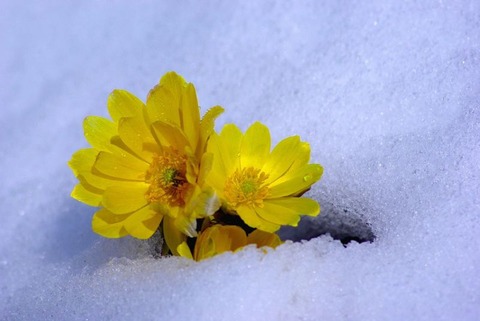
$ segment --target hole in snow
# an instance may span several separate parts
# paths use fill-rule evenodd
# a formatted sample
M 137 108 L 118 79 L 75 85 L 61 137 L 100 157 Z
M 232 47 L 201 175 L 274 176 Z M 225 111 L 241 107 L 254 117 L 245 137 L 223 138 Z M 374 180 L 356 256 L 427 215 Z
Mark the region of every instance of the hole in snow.
M 323 235 L 328 234 L 333 238 L 340 241 L 345 245 L 352 241 L 360 243 L 365 242 L 373 242 L 375 238 L 374 234 L 369 223 L 367 223 L 364 216 L 357 210 L 349 206 L 342 206 L 321 202 L 322 208 L 320 215 L 314 218 L 306 217 L 302 219 L 297 227 L 284 227 L 280 230 L 279 234 L 282 239 L 295 241 L 308 240 Z

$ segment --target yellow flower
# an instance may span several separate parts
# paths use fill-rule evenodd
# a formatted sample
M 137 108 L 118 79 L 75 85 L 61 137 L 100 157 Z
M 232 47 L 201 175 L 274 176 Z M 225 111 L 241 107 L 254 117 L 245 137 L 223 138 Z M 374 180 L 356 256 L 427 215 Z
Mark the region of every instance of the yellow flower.
M 92 148 L 80 150 L 73 155 L 69 165 L 80 183 L 72 191 L 72 197 L 89 205 L 101 207 L 95 214 L 92 221 L 92 229 L 102 236 L 116 238 L 128 235 L 143 239 L 149 238 L 156 230 L 163 219 L 165 237 L 174 249 L 183 241 L 184 235 L 195 236 L 195 218 L 210 215 L 202 204 L 206 192 L 202 188 L 204 177 L 212 158 L 210 154 L 205 153 L 206 143 L 213 130 L 215 118 L 224 111 L 218 106 L 211 108 L 201 120 L 194 86 L 175 73 L 171 71 L 162 77 L 159 84 L 150 91 L 145 104 L 129 92 L 122 90 L 114 90 L 108 98 L 108 109 L 113 121 L 101 117 L 91 116 L 86 118 L 84 123 L 85 136 Z
M 224 127 L 220 134 L 212 134 L 206 151 L 213 153 L 213 162 L 211 171 L 207 174 L 206 183 L 213 187 L 221 201 L 225 211 L 237 214 L 250 226 L 268 232 L 276 232 L 282 224 L 296 226 L 302 215 L 314 216 L 319 214 L 320 208 L 318 203 L 310 198 L 297 197 L 308 190 L 312 184 L 319 180 L 323 172 L 323 168 L 317 164 L 309 164 L 310 154 L 310 148 L 308 143 L 300 141 L 298 136 L 288 137 L 282 141 L 270 152 L 271 139 L 268 127 L 256 121 L 244 134 L 234 124 L 229 124 Z
M 215 224 L 200 233 L 196 241 L 193 255 L 185 242 L 180 245 L 178 249 L 181 256 L 199 261 L 229 251 L 237 251 L 250 244 L 256 244 L 257 247 L 265 247 L 265 246 L 274 248 L 282 243 L 278 236 L 272 233 L 268 233 L 260 230 L 255 230 L 247 236 L 243 229 L 234 225 L 225 225 Z

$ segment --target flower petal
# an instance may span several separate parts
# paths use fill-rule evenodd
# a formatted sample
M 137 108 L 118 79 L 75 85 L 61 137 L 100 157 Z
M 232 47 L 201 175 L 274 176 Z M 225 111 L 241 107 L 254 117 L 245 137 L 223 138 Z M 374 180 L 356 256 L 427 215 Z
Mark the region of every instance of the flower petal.
M 308 164 L 290 174 L 282 176 L 270 185 L 269 198 L 277 198 L 287 196 L 295 195 L 306 190 L 313 184 L 321 178 L 323 172 L 323 168 L 318 164 Z
M 239 156 L 240 152 L 240 147 L 242 136 L 240 129 L 235 124 L 228 124 L 223 127 L 220 135 L 212 134 L 207 145 L 207 151 L 213 153 L 213 159 L 212 168 L 208 175 L 208 184 L 212 185 L 219 191 L 223 190 L 223 186 L 227 177 L 233 173 L 235 169 L 240 166 L 240 160 Z
M 247 206 L 240 206 L 235 209 L 237 213 L 246 224 L 253 228 L 257 227 L 261 224 L 261 220 L 256 213 L 255 210 Z
M 71 193 L 71 197 L 79 201 L 91 206 L 95 206 L 95 207 L 100 205 L 102 199 L 102 195 L 93 191 L 88 189 L 89 188 L 83 185 L 85 184 L 79 183 L 74 188 Z
M 223 235 L 227 234 L 229 238 L 230 248 L 230 249 L 234 251 L 238 249 L 239 249 L 247 244 L 246 234 L 244 230 L 241 228 L 237 226 L 221 226 L 222 232 Z M 227 233 L 223 232 L 223 231 L 227 230 L 228 232 Z
M 141 114 L 138 116 L 126 118 L 122 118 L 119 120 L 118 131 L 120 137 L 125 144 L 137 155 L 147 162 L 151 161 L 153 153 L 159 152 L 159 148 L 144 120 Z
M 188 85 L 184 78 L 175 72 L 171 71 L 163 75 L 161 79 L 159 85 L 172 93 L 176 99 L 180 100 L 180 98 L 183 94 L 186 87 Z
M 144 239 L 148 239 L 154 234 L 158 227 L 163 217 L 163 215 L 153 210 L 148 206 L 146 206 L 131 214 L 125 221 L 125 227 L 129 234 L 135 238 Z
M 242 140 L 242 132 L 238 127 L 233 124 L 226 124 L 223 128 L 220 135 L 222 142 L 221 146 L 222 150 L 220 151 L 226 171 L 226 175 L 230 175 L 232 173 L 238 168 L 240 167 L 240 155 Z
M 124 214 L 132 212 L 137 210 L 146 205 L 148 202 L 145 195 L 149 188 L 148 184 L 137 182 L 133 182 L 128 186 L 112 186 L 107 188 L 103 194 L 102 205 L 106 208 L 112 212 L 116 214 Z
M 311 199 L 294 197 L 288 197 L 290 198 L 273 199 L 265 200 L 263 208 L 256 208 L 257 214 L 263 219 L 275 224 L 284 225 L 297 226 L 300 219 L 300 215 L 307 215 L 314 216 L 319 213 L 319 206 L 317 202 Z
M 241 228 L 237 226 L 221 225 L 215 225 L 208 229 L 214 230 L 211 234 L 214 241 L 216 254 L 219 254 L 228 251 L 234 251 L 237 249 L 246 245 L 246 235 L 245 231 Z
M 230 155 L 229 157 L 230 150 L 224 148 L 223 140 L 221 137 L 214 133 L 210 138 L 208 143 L 206 155 L 212 155 L 211 163 L 205 163 L 202 159 L 200 173 L 203 174 L 199 178 L 203 179 L 205 176 L 205 183 L 216 190 L 220 197 L 222 197 L 224 186 L 229 174 L 233 169 L 229 167 L 230 161 Z M 199 180 L 200 185 L 203 182 Z M 208 166 L 211 168 L 204 168 Z
M 197 158 L 200 158 L 202 154 L 206 149 L 207 142 L 209 138 L 214 132 L 214 124 L 215 120 L 218 116 L 224 112 L 223 108 L 219 106 L 214 106 L 207 111 L 203 117 L 200 122 L 200 142 L 197 147 L 196 154 Z
M 307 165 L 310 159 L 310 153 L 311 151 L 309 143 L 305 142 L 300 142 L 295 160 L 288 170 L 283 176 L 287 176 L 290 175 L 299 169 Z
M 281 226 L 277 224 L 271 222 L 260 217 L 260 223 L 256 228 L 263 231 L 270 233 L 274 233 L 278 231 Z
M 146 173 L 150 165 L 134 157 L 127 153 L 124 153 L 121 157 L 107 152 L 100 152 L 94 164 L 94 168 L 99 172 L 105 175 L 116 178 L 132 180 L 137 181 L 143 181 Z
M 124 215 L 117 215 L 112 213 L 106 209 L 102 208 L 94 214 L 92 221 L 92 228 L 94 232 L 108 238 L 119 238 L 128 235 L 127 231 L 124 227 L 124 222 L 130 214 Z
M 265 200 L 263 208 L 256 208 L 256 211 L 259 216 L 268 221 L 277 225 L 286 225 L 297 226 L 300 219 L 300 213 L 293 208 L 272 202 L 269 202 L 272 200 Z
M 114 90 L 109 96 L 107 102 L 107 106 L 109 113 L 112 118 L 114 122 L 118 122 L 121 118 L 128 117 L 132 117 L 142 113 L 142 108 L 144 107 L 144 103 L 138 98 L 136 96 L 125 90 Z
M 260 224 L 257 228 L 260 230 L 271 233 L 274 233 L 282 226 L 272 223 L 269 221 L 262 219 Z
M 197 98 L 194 86 L 190 82 L 184 90 L 184 94 L 181 100 L 181 126 L 186 137 L 193 151 L 195 151 L 200 137 L 200 112 Z
M 223 253 L 229 251 L 235 251 L 246 245 L 246 235 L 243 229 L 237 226 L 231 226 L 213 225 L 202 232 L 197 239 L 194 251 L 194 258 L 198 261 Z
M 190 237 L 196 237 L 197 235 L 196 226 L 197 228 L 197 223 L 196 218 L 192 218 L 187 216 L 185 212 L 184 214 L 183 208 L 179 210 L 180 213 L 173 219 L 175 228 L 184 234 Z
M 102 151 L 110 151 L 112 146 L 111 141 L 112 137 L 117 136 L 117 129 L 114 123 L 106 118 L 95 116 L 89 116 L 85 118 L 83 125 L 85 137 L 89 144 L 96 149 Z
M 197 196 L 196 196 L 193 202 L 192 210 L 196 218 L 203 218 L 212 215 L 217 211 L 218 211 L 221 206 L 221 202 L 218 196 L 212 188 L 206 188 Z
M 118 179 L 102 175 L 101 173 L 98 175 L 91 172 L 82 172 L 78 177 L 82 181 L 84 181 L 93 187 L 97 189 L 102 191 L 102 195 L 104 190 L 108 187 L 113 186 L 128 186 L 133 182 L 128 180 Z
M 98 154 L 98 151 L 92 148 L 86 149 L 81 149 L 73 154 L 71 160 L 67 163 L 72 170 L 75 176 L 79 175 L 83 172 L 90 172 L 92 169 L 94 163 Z
M 312 199 L 303 197 L 284 197 L 286 198 L 272 199 L 268 200 L 269 205 L 274 205 L 292 209 L 297 213 L 301 215 L 315 216 L 320 213 L 320 206 L 318 202 Z
M 248 235 L 247 239 L 247 243 L 250 244 L 254 244 L 259 248 L 265 246 L 275 248 L 279 245 L 283 243 L 282 242 L 278 236 L 278 235 L 274 233 L 270 233 L 262 231 L 263 230 L 256 229 Z
M 201 158 L 200 166 L 197 177 L 193 180 L 191 181 L 196 181 L 202 187 L 204 183 L 206 178 L 211 170 L 213 165 L 213 159 L 214 155 L 213 154 L 209 152 L 204 152 Z
M 166 243 L 173 255 L 180 255 L 177 249 L 179 245 L 183 243 L 186 239 L 186 235 L 182 234 L 175 226 L 175 220 L 169 216 L 165 216 L 163 220 L 163 234 Z
M 182 96 L 185 90 L 186 82 L 183 78 L 174 72 L 167 72 L 161 79 L 159 85 L 155 86 L 148 94 L 146 106 L 149 119 L 151 123 L 158 121 L 166 122 L 181 127 L 180 116 L 180 104 Z
M 266 182 L 268 184 L 274 181 L 281 176 L 286 173 L 299 156 L 300 146 L 300 140 L 299 136 L 293 136 L 287 138 L 283 140 L 275 146 L 271 153 L 267 158 L 265 163 L 262 169 L 263 172 L 268 173 L 269 176 Z
M 214 134 L 210 137 L 207 149 L 208 153 L 213 155 L 211 164 L 205 164 L 202 162 L 201 166 L 204 167 L 208 165 L 211 166 L 209 170 L 204 172 L 208 173 L 205 178 L 207 184 L 213 187 L 218 191 L 222 191 L 227 175 L 227 171 L 225 162 L 223 158 L 227 156 L 227 151 L 224 151 L 222 141 L 218 135 Z
M 190 259 L 193 259 L 193 256 L 191 251 L 187 243 L 185 241 L 176 247 L 178 248 L 176 249 L 180 256 Z
M 96 149 L 91 148 L 89 149 L 82 149 L 73 154 L 72 158 L 69 162 L 69 165 L 72 170 L 77 178 L 85 185 L 90 185 L 89 189 L 97 192 L 97 194 L 102 194 L 106 187 L 114 185 L 121 185 L 130 184 L 130 181 L 120 180 L 109 177 L 93 174 L 93 166 L 99 153 Z
M 177 126 L 161 121 L 157 121 L 151 125 L 152 128 L 159 145 L 167 147 L 171 146 L 175 148 L 180 151 L 184 151 L 185 147 L 190 145 L 182 130 Z
M 258 122 L 254 122 L 246 131 L 241 144 L 240 159 L 242 169 L 253 166 L 254 167 L 261 167 L 264 163 L 266 158 L 270 152 L 270 147 L 271 141 L 269 129 L 264 125 Z

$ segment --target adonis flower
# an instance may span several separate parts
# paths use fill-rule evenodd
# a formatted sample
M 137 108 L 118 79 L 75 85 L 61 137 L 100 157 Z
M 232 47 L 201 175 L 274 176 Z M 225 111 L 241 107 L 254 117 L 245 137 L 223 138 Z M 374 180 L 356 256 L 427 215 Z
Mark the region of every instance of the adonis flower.
M 149 93 L 145 103 L 127 91 L 115 89 L 109 97 L 107 105 L 112 120 L 95 116 L 87 117 L 84 122 L 85 138 L 92 147 L 76 151 L 68 164 L 79 181 L 72 192 L 72 197 L 89 205 L 99 207 L 92 220 L 92 227 L 95 232 L 110 239 L 129 235 L 142 239 L 150 238 L 158 228 L 162 229 L 166 247 L 172 254 L 202 260 L 227 251 L 236 251 L 248 245 L 275 247 L 282 243 L 275 233 L 282 225 L 297 225 L 301 215 L 318 215 L 320 208 L 316 201 L 300 196 L 322 177 L 323 168 L 317 164 L 309 164 L 310 147 L 297 136 L 287 137 L 272 149 L 268 127 L 256 122 L 244 134 L 233 124 L 226 125 L 218 135 L 214 131 L 214 121 L 224 110 L 218 106 L 211 108 L 201 120 L 195 88 L 174 72 L 168 72 Z
M 209 191 L 202 187 L 206 170 L 211 162 L 212 156 L 205 153 L 206 144 L 213 130 L 215 118 L 224 111 L 218 106 L 212 108 L 200 120 L 199 107 L 194 86 L 175 73 L 171 71 L 162 77 L 159 84 L 150 91 L 145 104 L 129 92 L 122 90 L 114 90 L 108 99 L 108 110 L 113 121 L 101 117 L 91 116 L 86 118 L 84 122 L 85 137 L 92 147 L 80 150 L 73 155 L 69 165 L 79 181 L 72 193 L 72 197 L 89 205 L 101 207 L 93 216 L 92 227 L 94 231 L 105 237 L 116 238 L 129 235 L 142 239 L 150 238 L 157 229 L 163 218 L 164 235 L 171 250 L 175 254 L 177 246 L 187 236 L 195 236 L 196 219 L 213 213 L 203 205 Z
M 212 187 L 221 201 L 223 210 L 230 213 L 239 215 L 243 221 L 251 227 L 268 232 L 275 232 L 283 225 L 289 225 L 296 226 L 300 219 L 300 215 L 318 216 L 320 208 L 318 203 L 311 199 L 298 196 L 304 193 L 314 183 L 319 180 L 323 172 L 323 168 L 317 164 L 309 164 L 310 154 L 310 148 L 307 142 L 301 142 L 298 136 L 289 137 L 281 141 L 274 149 L 270 150 L 271 140 L 268 128 L 257 121 L 243 134 L 234 124 L 229 124 L 224 127 L 220 134 L 212 134 L 206 151 L 213 153 L 213 162 L 211 170 L 207 175 L 206 183 Z
M 196 241 L 193 256 L 186 243 L 182 243 L 178 248 L 181 256 L 194 259 L 198 261 L 223 253 L 229 251 L 236 251 L 242 249 L 245 245 L 254 244 L 258 247 L 270 247 L 274 248 L 282 243 L 278 236 L 276 234 L 265 232 L 260 230 L 256 230 L 252 232 L 247 236 L 243 229 L 235 225 L 225 225 L 215 224 L 200 233 Z

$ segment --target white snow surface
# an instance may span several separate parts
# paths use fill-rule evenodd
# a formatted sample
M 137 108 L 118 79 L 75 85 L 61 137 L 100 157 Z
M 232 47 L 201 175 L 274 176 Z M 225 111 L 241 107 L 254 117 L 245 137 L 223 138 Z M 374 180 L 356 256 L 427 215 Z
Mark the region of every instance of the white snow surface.
M 480 320 L 480 1 L 335 1 L 20 1 L 0 1 L 0 182 L 1 223 L 0 228 L 0 320 Z M 303 220 L 298 229 L 283 229 L 282 234 L 293 239 L 312 238 L 304 242 L 289 242 L 265 254 L 251 247 L 236 254 L 228 253 L 199 263 L 175 257 L 153 258 L 152 242 L 126 238 L 111 241 L 91 232 L 90 222 L 95 209 L 77 202 L 68 196 L 76 181 L 66 164 L 73 152 L 86 146 L 81 123 L 86 115 L 107 116 L 106 98 L 114 88 L 127 89 L 144 100 L 150 88 L 169 70 L 177 71 L 196 86 L 202 111 L 218 103 L 227 109 L 216 127 L 232 121 L 245 129 L 257 119 L 269 126 L 275 142 L 297 133 L 312 146 L 312 161 L 324 165 L 324 178 L 307 193 L 323 206 L 319 219 Z M 351 242 L 343 246 L 338 235 L 370 239 L 374 242 Z

